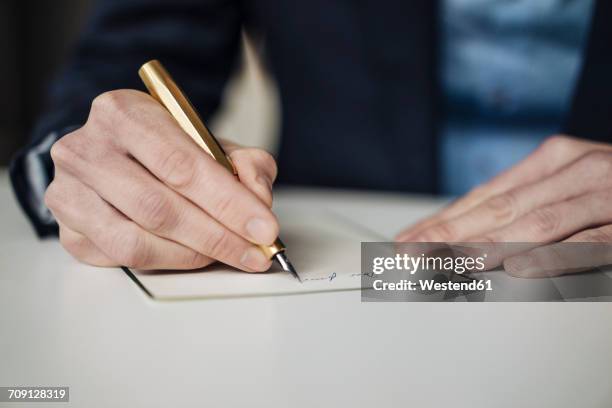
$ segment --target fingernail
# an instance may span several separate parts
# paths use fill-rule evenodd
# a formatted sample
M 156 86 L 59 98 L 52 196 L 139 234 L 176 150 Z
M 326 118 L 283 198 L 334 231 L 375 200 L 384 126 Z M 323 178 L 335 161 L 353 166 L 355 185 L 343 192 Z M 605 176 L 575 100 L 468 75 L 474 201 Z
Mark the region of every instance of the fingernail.
M 251 270 L 258 271 L 262 271 L 268 268 L 270 262 L 265 256 L 261 250 L 255 247 L 250 247 L 243 255 L 241 259 L 241 264 Z
M 246 229 L 252 241 L 256 243 L 263 244 L 269 244 L 273 242 L 276 237 L 274 236 L 275 232 L 273 226 L 269 223 L 260 218 L 252 218 L 246 225 Z

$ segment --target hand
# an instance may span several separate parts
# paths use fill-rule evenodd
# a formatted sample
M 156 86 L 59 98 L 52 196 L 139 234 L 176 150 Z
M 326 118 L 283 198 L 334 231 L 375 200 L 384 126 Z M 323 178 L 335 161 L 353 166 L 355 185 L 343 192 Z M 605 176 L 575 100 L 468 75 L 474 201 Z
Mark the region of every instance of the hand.
M 55 167 L 55 176 L 46 193 L 45 202 L 59 223 L 61 244 L 79 261 L 100 266 L 125 266 L 142 269 L 191 269 L 203 267 L 217 260 L 246 271 L 265 271 L 271 263 L 254 244 L 271 244 L 277 237 L 279 228 L 276 218 L 270 209 L 272 202 L 272 184 L 276 176 L 275 160 L 263 150 L 226 145 L 228 154 L 237 170 L 241 182 L 194 143 L 163 107 L 147 94 L 131 90 L 117 90 L 100 95 L 93 102 L 87 123 L 81 128 L 65 136 L 53 145 L 51 154 Z
M 522 162 L 483 185 L 478 187 L 440 212 L 401 232 L 397 237 L 397 241 L 438 242 L 477 242 L 486 243 L 517 242 L 532 243 L 531 247 L 558 241 L 612 243 L 612 145 L 592 142 L 563 136 L 555 136 L 550 138 Z M 535 253 L 512 257 L 515 253 L 500 254 L 499 261 L 506 259 L 504 265 L 509 274 L 528 277 L 538 273 L 533 263 L 542 257 Z M 599 251 L 597 256 L 584 261 L 592 266 L 603 265 L 610 260 L 610 251 Z M 557 254 L 558 262 L 547 260 L 551 264 L 562 264 L 562 253 L 551 248 L 547 255 Z M 513 246 L 506 246 L 506 252 Z

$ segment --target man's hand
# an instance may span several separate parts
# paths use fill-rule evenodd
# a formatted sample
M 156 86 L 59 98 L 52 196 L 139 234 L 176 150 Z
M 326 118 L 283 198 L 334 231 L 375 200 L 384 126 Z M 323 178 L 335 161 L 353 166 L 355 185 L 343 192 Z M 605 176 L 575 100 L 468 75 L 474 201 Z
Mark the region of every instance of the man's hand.
M 612 243 L 612 145 L 598 143 L 561 136 L 554 136 L 545 141 L 537 150 L 520 163 L 487 183 L 478 187 L 440 212 L 401 232 L 397 237 L 398 242 L 476 242 L 485 243 L 516 242 L 533 243 L 533 247 L 555 241 Z M 530 276 L 530 272 L 538 269 L 533 267 L 534 256 L 508 258 L 504 264 L 509 273 L 519 276 Z M 588 259 L 592 266 L 601 265 L 611 257 L 602 250 L 601 255 L 608 259 Z M 516 254 L 506 252 L 500 260 Z M 548 253 L 562 255 L 552 249 Z
M 226 149 L 239 174 L 240 181 L 200 148 L 185 134 L 167 111 L 146 93 L 130 90 L 119 90 L 100 95 L 93 101 L 87 124 L 56 142 L 50 151 L 55 167 L 55 178 L 47 190 L 45 201 L 59 223 L 61 244 L 76 258 L 90 264 L 102 266 L 126 266 L 143 269 L 192 269 L 205 266 L 217 260 L 246 271 L 262 271 L 269 268 L 270 262 L 254 244 L 271 244 L 277 238 L 279 226 L 270 208 L 272 203 L 272 184 L 276 176 L 275 160 L 263 150 L 225 145 Z

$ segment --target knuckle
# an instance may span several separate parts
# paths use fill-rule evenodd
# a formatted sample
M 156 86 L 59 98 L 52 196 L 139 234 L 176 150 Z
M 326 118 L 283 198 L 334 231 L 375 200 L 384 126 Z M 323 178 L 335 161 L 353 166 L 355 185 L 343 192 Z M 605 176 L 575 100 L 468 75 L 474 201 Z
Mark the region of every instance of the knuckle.
M 233 199 L 231 195 L 227 194 L 220 194 L 215 196 L 214 200 L 212 204 L 212 213 L 216 216 L 214 217 L 221 220 L 236 219 L 238 214 L 234 210 Z
M 553 135 L 545 140 L 541 145 L 541 150 L 547 154 L 564 156 L 571 150 L 575 148 L 577 142 L 572 138 L 565 135 Z
M 541 235 L 547 235 L 554 234 L 558 230 L 560 222 L 560 218 L 558 214 L 551 209 L 546 207 L 537 209 L 532 213 L 531 218 L 532 224 L 536 234 Z
M 152 231 L 167 231 L 177 226 L 178 218 L 172 204 L 163 193 L 154 191 L 145 193 L 138 201 L 138 206 L 139 210 L 142 215 L 143 223 L 145 228 Z
M 125 98 L 122 90 L 113 90 L 102 93 L 93 99 L 91 107 L 91 111 L 97 113 L 115 113 L 121 111 L 126 105 L 124 100 Z
M 450 223 L 443 223 L 439 224 L 432 229 L 432 234 L 436 241 L 450 241 L 454 240 L 457 235 L 454 226 Z
M 516 217 L 517 211 L 517 206 L 515 197 L 512 193 L 508 192 L 509 193 L 504 193 L 494 197 L 486 202 L 485 205 L 486 210 L 490 212 L 497 221 L 508 221 L 512 220 Z
M 103 166 L 108 160 L 109 154 L 113 148 L 111 144 L 88 136 L 87 132 L 79 131 L 75 131 L 54 143 L 51 149 L 51 157 L 56 167 L 65 169 L 76 176 L 88 173 L 93 168 Z
M 444 222 L 431 227 L 426 231 L 421 234 L 419 241 L 424 242 L 446 242 L 453 241 L 456 236 L 455 228 L 449 223 Z
M 141 126 L 145 126 L 149 122 L 143 118 L 143 103 L 145 99 L 142 92 L 128 89 L 114 90 L 108 91 L 97 96 L 92 102 L 90 113 L 88 120 L 88 125 L 99 130 L 104 130 L 107 132 L 100 132 L 103 134 L 114 131 L 121 123 L 135 123 Z
M 196 163 L 192 156 L 181 150 L 178 149 L 173 151 L 167 156 L 162 159 L 158 166 L 160 178 L 171 187 L 180 190 L 186 189 L 194 183 L 196 176 Z
M 275 160 L 273 156 L 268 152 L 264 150 L 260 149 L 253 149 L 255 150 L 254 154 L 255 158 L 271 177 L 274 180 L 277 174 L 277 165 Z
M 193 269 L 200 268 L 206 265 L 211 262 L 205 256 L 195 251 L 191 251 L 187 256 L 186 254 L 186 260 L 184 264 L 187 269 Z
M 533 263 L 533 256 L 530 254 L 525 254 L 519 257 L 511 257 L 503 261 L 503 265 L 505 272 L 509 275 L 513 277 L 520 278 L 530 278 L 532 273 L 533 269 L 525 267 Z
M 231 235 L 226 229 L 220 228 L 216 230 L 207 232 L 203 240 L 203 251 L 201 251 L 215 259 L 224 259 L 232 251 L 231 244 Z
M 51 147 L 50 152 L 50 156 L 52 160 L 54 163 L 59 162 L 62 158 L 62 150 L 63 148 L 62 143 L 63 143 L 61 138 L 60 140 L 56 141 Z
M 612 154 L 608 152 L 598 151 L 593 151 L 586 154 L 583 158 L 584 163 L 588 169 L 589 175 L 591 177 L 600 177 L 608 181 L 612 172 Z
M 71 254 L 78 259 L 82 256 L 86 243 L 87 242 L 85 238 L 79 235 L 74 235 L 70 236 L 62 229 L 60 229 L 60 237 L 59 237 L 61 245 Z
M 110 113 L 129 111 L 130 106 L 134 106 L 150 97 L 146 93 L 132 89 L 117 89 L 115 90 L 107 91 L 100 94 L 92 100 L 92 110 L 99 110 Z
M 77 152 L 75 151 L 73 139 L 70 135 L 66 135 L 61 139 L 55 142 L 52 146 L 50 150 L 50 155 L 55 166 L 60 166 L 72 163 L 78 158 Z
M 150 252 L 145 237 L 134 231 L 122 231 L 116 233 L 111 237 L 110 248 L 110 252 L 115 261 L 119 262 L 123 266 L 135 268 L 146 266 L 150 257 Z
M 58 189 L 58 183 L 55 179 L 47 188 L 46 192 L 45 190 L 44 200 L 46 207 L 52 210 L 57 209 L 61 204 L 61 198 Z

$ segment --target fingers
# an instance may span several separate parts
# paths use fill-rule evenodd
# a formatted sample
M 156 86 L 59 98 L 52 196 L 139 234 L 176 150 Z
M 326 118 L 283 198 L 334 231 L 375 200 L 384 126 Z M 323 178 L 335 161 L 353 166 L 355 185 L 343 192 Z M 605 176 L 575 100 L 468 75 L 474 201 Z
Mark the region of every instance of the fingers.
M 167 111 L 147 95 L 135 91 L 127 93 L 123 92 L 119 97 L 117 93 L 105 94 L 97 98 L 92 107 L 92 111 L 101 110 L 108 116 L 115 118 L 120 117 L 122 121 L 95 121 L 91 123 L 102 133 L 121 134 L 113 141 L 145 167 L 156 177 L 172 189 L 184 196 L 232 231 L 250 241 L 259 244 L 271 244 L 278 236 L 278 222 L 266 204 L 242 184 L 237 179 L 192 141 L 180 128 Z
M 253 148 L 232 149 L 229 155 L 238 173 L 239 180 L 244 185 L 269 207 L 272 207 L 272 187 L 277 175 L 277 168 L 274 158 L 264 150 Z
M 59 220 L 71 230 L 75 231 L 84 236 L 109 259 L 116 265 L 122 265 L 142 269 L 190 269 L 199 268 L 207 265 L 213 260 L 179 244 L 154 235 L 144 230 L 137 224 L 129 220 L 99 197 L 95 192 L 76 180 L 58 182 L 54 180 L 47 190 L 46 197 L 46 203 L 55 216 Z M 80 257 L 82 252 L 74 252 L 79 260 L 86 261 Z M 89 211 L 82 211 L 85 207 Z
M 481 235 L 488 231 L 507 225 L 534 205 L 534 198 L 521 191 L 513 191 L 496 196 L 453 218 L 446 219 L 429 225 L 418 231 L 403 234 L 398 238 L 406 241 L 429 242 L 459 242 L 467 240 L 469 237 Z M 524 197 L 528 201 L 521 201 Z
M 577 233 L 566 239 L 564 242 L 575 242 L 598 243 L 608 244 L 612 243 L 612 225 L 608 225 L 597 228 L 589 229 Z
M 547 243 L 562 239 L 576 232 L 592 226 L 612 223 L 612 208 L 609 204 L 612 199 L 612 191 L 601 191 L 539 208 L 527 214 L 505 227 L 487 234 L 484 240 L 491 242 L 538 242 Z M 479 242 L 479 237 L 473 239 Z
M 528 242 L 543 235 L 550 234 L 550 223 L 556 221 L 545 206 L 555 203 L 559 203 L 586 193 L 612 187 L 612 182 L 609 176 L 612 165 L 609 153 L 593 152 L 585 155 L 561 169 L 556 173 L 542 180 L 516 188 L 505 193 L 495 196 L 454 218 L 437 223 L 417 233 L 403 236 L 404 239 L 420 241 L 452 241 L 457 242 L 467 240 L 479 242 L 511 237 L 517 241 Z M 505 235 L 491 234 L 492 231 L 498 231 L 511 224 L 520 217 L 533 211 L 533 214 L 525 222 L 535 222 L 521 230 L 515 228 L 507 231 Z M 565 210 L 566 206 L 559 206 L 557 210 Z M 596 206 L 598 201 L 597 196 L 592 205 Z M 579 217 L 575 217 L 575 222 L 580 222 Z M 587 218 L 592 218 L 592 214 L 586 214 Z M 520 227 L 526 226 L 524 221 Z M 565 231 L 569 234 L 574 231 Z M 600 214 L 605 218 L 606 214 Z
M 74 162 L 65 164 L 69 169 L 80 175 L 80 179 L 102 198 L 144 229 L 156 235 L 179 243 L 209 257 L 241 269 L 252 271 L 262 271 L 269 268 L 271 262 L 259 251 L 252 251 L 253 245 L 224 226 L 191 202 L 160 182 L 136 162 L 115 152 L 109 152 L 103 161 L 96 166 L 84 169 Z M 62 157 L 55 157 L 59 164 L 63 165 Z
M 107 256 L 94 245 L 93 242 L 83 235 L 71 229 L 60 221 L 58 221 L 59 227 L 59 238 L 62 245 L 74 258 L 82 262 L 95 266 L 106 267 L 115 266 L 119 266 L 118 264 Z
M 592 226 L 612 223 L 612 208 L 608 205 L 612 199 L 612 191 L 604 191 L 586 195 L 569 200 L 539 208 L 521 217 L 507 226 L 479 237 L 469 239 L 477 248 L 487 248 L 488 257 L 486 263 L 486 268 L 490 269 L 498 266 L 507 258 L 523 253 L 544 243 L 554 242 L 565 238 L 577 231 L 581 231 Z M 517 266 L 513 262 L 512 267 Z
M 526 278 L 534 278 L 558 276 L 570 273 L 586 271 L 600 266 L 612 264 L 612 225 L 607 225 L 602 227 L 586 230 L 579 233 L 562 242 L 539 247 L 526 253 L 507 258 L 504 262 L 504 268 L 511 276 Z
M 478 187 L 440 212 L 401 232 L 396 239 L 402 241 L 417 240 L 417 236 L 433 226 L 458 217 L 490 200 L 491 211 L 504 213 L 509 205 L 508 201 L 512 200 L 505 193 L 520 186 L 524 186 L 546 178 L 580 157 L 591 151 L 597 150 L 612 151 L 612 147 L 605 144 L 590 142 L 563 136 L 555 136 L 546 140 L 537 150 L 515 166 L 499 175 L 486 184 Z M 444 226 L 439 229 L 444 236 Z M 502 196 L 495 201 L 495 196 Z
M 132 239 L 153 253 L 144 261 L 138 261 L 141 268 L 172 264 L 173 268 L 187 268 L 197 264 L 206 264 L 215 259 L 247 271 L 260 271 L 268 269 L 271 263 L 253 243 L 271 244 L 278 236 L 278 223 L 271 211 L 271 185 L 276 175 L 276 167 L 271 155 L 259 150 L 231 148 L 239 176 L 244 179 L 243 184 L 192 141 L 182 130 L 168 112 L 149 96 L 137 91 L 121 90 L 103 94 L 94 100 L 86 125 L 55 143 L 51 152 L 56 169 L 56 177 L 49 194 L 52 208 L 63 225 L 65 240 L 69 240 L 71 248 L 82 247 L 75 256 L 88 260 L 95 255 L 98 263 L 107 263 L 108 259 L 125 264 L 113 254 L 107 252 L 107 245 L 88 225 L 97 206 L 105 209 L 107 218 L 123 231 L 118 239 Z M 74 202 L 58 200 L 58 191 L 64 195 L 89 197 L 90 203 L 83 200 Z M 87 240 L 108 258 L 103 260 Z M 165 262 L 156 256 L 167 257 Z M 183 262 L 185 256 L 193 258 Z M 108 223 L 103 228 L 112 229 Z
M 424 242 L 470 242 L 487 249 L 486 270 L 503 263 L 506 270 L 512 275 L 524 277 L 554 276 L 583 270 L 611 262 L 612 222 L 612 210 L 609 205 L 612 195 L 612 146 L 563 138 L 556 138 L 545 144 L 522 163 L 484 186 L 479 188 L 444 211 L 405 231 L 398 236 L 398 240 Z M 586 241 L 607 242 L 606 245 L 578 247 L 582 252 L 564 245 L 539 245 L 560 240 L 569 236 L 568 242 Z

